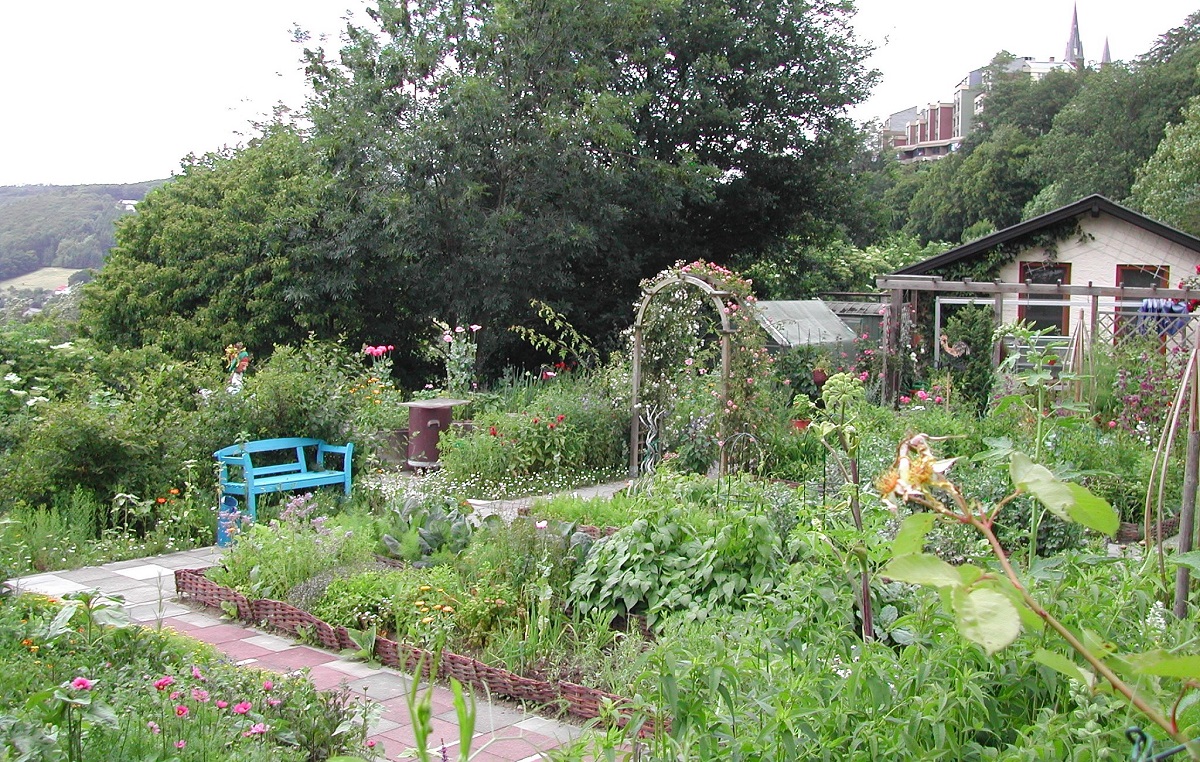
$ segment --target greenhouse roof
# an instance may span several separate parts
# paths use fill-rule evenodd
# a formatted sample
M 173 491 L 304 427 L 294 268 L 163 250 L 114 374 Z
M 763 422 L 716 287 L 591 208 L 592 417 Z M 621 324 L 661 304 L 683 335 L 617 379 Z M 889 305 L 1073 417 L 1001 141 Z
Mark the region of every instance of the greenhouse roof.
M 805 345 L 828 345 L 853 342 L 855 334 L 822 300 L 798 300 L 794 301 L 761 301 L 757 303 L 757 320 L 769 334 L 773 343 L 782 347 L 791 347 Z

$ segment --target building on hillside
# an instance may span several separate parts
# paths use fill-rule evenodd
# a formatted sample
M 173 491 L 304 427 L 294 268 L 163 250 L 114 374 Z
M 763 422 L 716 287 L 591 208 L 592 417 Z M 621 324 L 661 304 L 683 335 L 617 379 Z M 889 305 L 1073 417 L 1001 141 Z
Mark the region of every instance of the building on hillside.
M 956 86 L 951 103 L 933 102 L 923 108 L 915 107 L 891 114 L 884 129 L 883 144 L 895 149 L 897 159 L 902 163 L 938 159 L 958 149 L 962 142 L 977 126 L 985 109 L 986 96 L 990 86 L 987 68 L 979 68 L 968 73 Z M 1077 9 L 1073 16 L 1067 46 L 1067 58 L 1061 61 L 1051 57 L 1047 60 L 1038 60 L 1030 56 L 1017 57 L 1007 65 L 1007 71 L 1011 73 L 1024 73 L 1037 82 L 1052 71 L 1084 68 L 1083 49 L 1078 27 Z M 1106 40 L 1102 65 L 1108 62 L 1110 57 Z M 900 118 L 912 114 L 902 125 L 896 123 Z

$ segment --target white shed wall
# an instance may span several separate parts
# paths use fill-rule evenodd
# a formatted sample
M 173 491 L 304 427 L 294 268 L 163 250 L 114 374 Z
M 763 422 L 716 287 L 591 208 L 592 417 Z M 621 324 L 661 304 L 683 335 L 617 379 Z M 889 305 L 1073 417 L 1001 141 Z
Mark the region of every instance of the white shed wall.
M 1071 265 L 1071 285 L 1116 286 L 1117 265 L 1148 265 L 1169 267 L 1167 285 L 1173 287 L 1184 277 L 1194 273 L 1200 257 L 1196 252 L 1125 221 L 1101 213 L 1096 219 L 1085 213 L 1080 218 L 1080 233 L 1059 242 L 1055 261 Z M 1000 269 L 998 276 L 1002 282 L 1018 283 L 1020 263 L 1046 261 L 1045 249 L 1030 248 Z M 1078 319 L 1079 309 L 1089 310 L 1090 298 L 1077 296 L 1071 302 L 1071 326 Z M 1006 298 L 1002 319 L 1005 324 L 1017 320 L 1018 306 Z M 1112 309 L 1114 299 L 1101 299 L 1101 310 Z

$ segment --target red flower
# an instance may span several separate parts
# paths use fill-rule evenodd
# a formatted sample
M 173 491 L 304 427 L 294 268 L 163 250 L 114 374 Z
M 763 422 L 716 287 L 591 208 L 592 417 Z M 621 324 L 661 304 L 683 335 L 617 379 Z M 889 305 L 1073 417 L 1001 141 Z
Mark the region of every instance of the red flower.
M 556 422 L 561 422 L 565 419 L 565 415 L 561 414 L 559 414 L 556 418 Z
M 494 425 L 489 427 L 489 434 L 494 437 L 498 436 L 498 432 L 495 426 Z

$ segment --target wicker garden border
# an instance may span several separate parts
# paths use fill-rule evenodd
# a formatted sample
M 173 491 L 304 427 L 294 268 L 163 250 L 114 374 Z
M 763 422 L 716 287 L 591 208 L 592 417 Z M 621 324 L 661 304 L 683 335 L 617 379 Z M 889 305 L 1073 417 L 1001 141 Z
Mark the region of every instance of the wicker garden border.
M 377 636 L 374 649 L 376 658 L 384 665 L 410 672 L 420 667 L 426 679 L 453 677 L 461 683 L 491 694 L 565 710 L 576 717 L 587 719 L 599 717 L 603 706 L 610 702 L 618 709 L 618 725 L 625 727 L 635 716 L 630 699 L 593 688 L 563 681 L 557 684 L 524 677 L 502 668 L 492 666 L 467 656 L 443 650 L 439 659 L 435 652 Z M 308 612 L 285 602 L 268 599 L 249 599 L 236 591 L 218 584 L 204 576 L 205 568 L 193 569 L 179 569 L 174 572 L 176 589 L 181 598 L 222 610 L 222 604 L 233 604 L 240 620 L 253 624 L 263 624 L 275 630 L 293 635 L 310 637 L 327 650 L 357 649 L 346 627 L 330 625 Z M 668 728 L 666 721 L 647 717 L 639 729 L 639 738 L 653 735 L 658 727 Z

